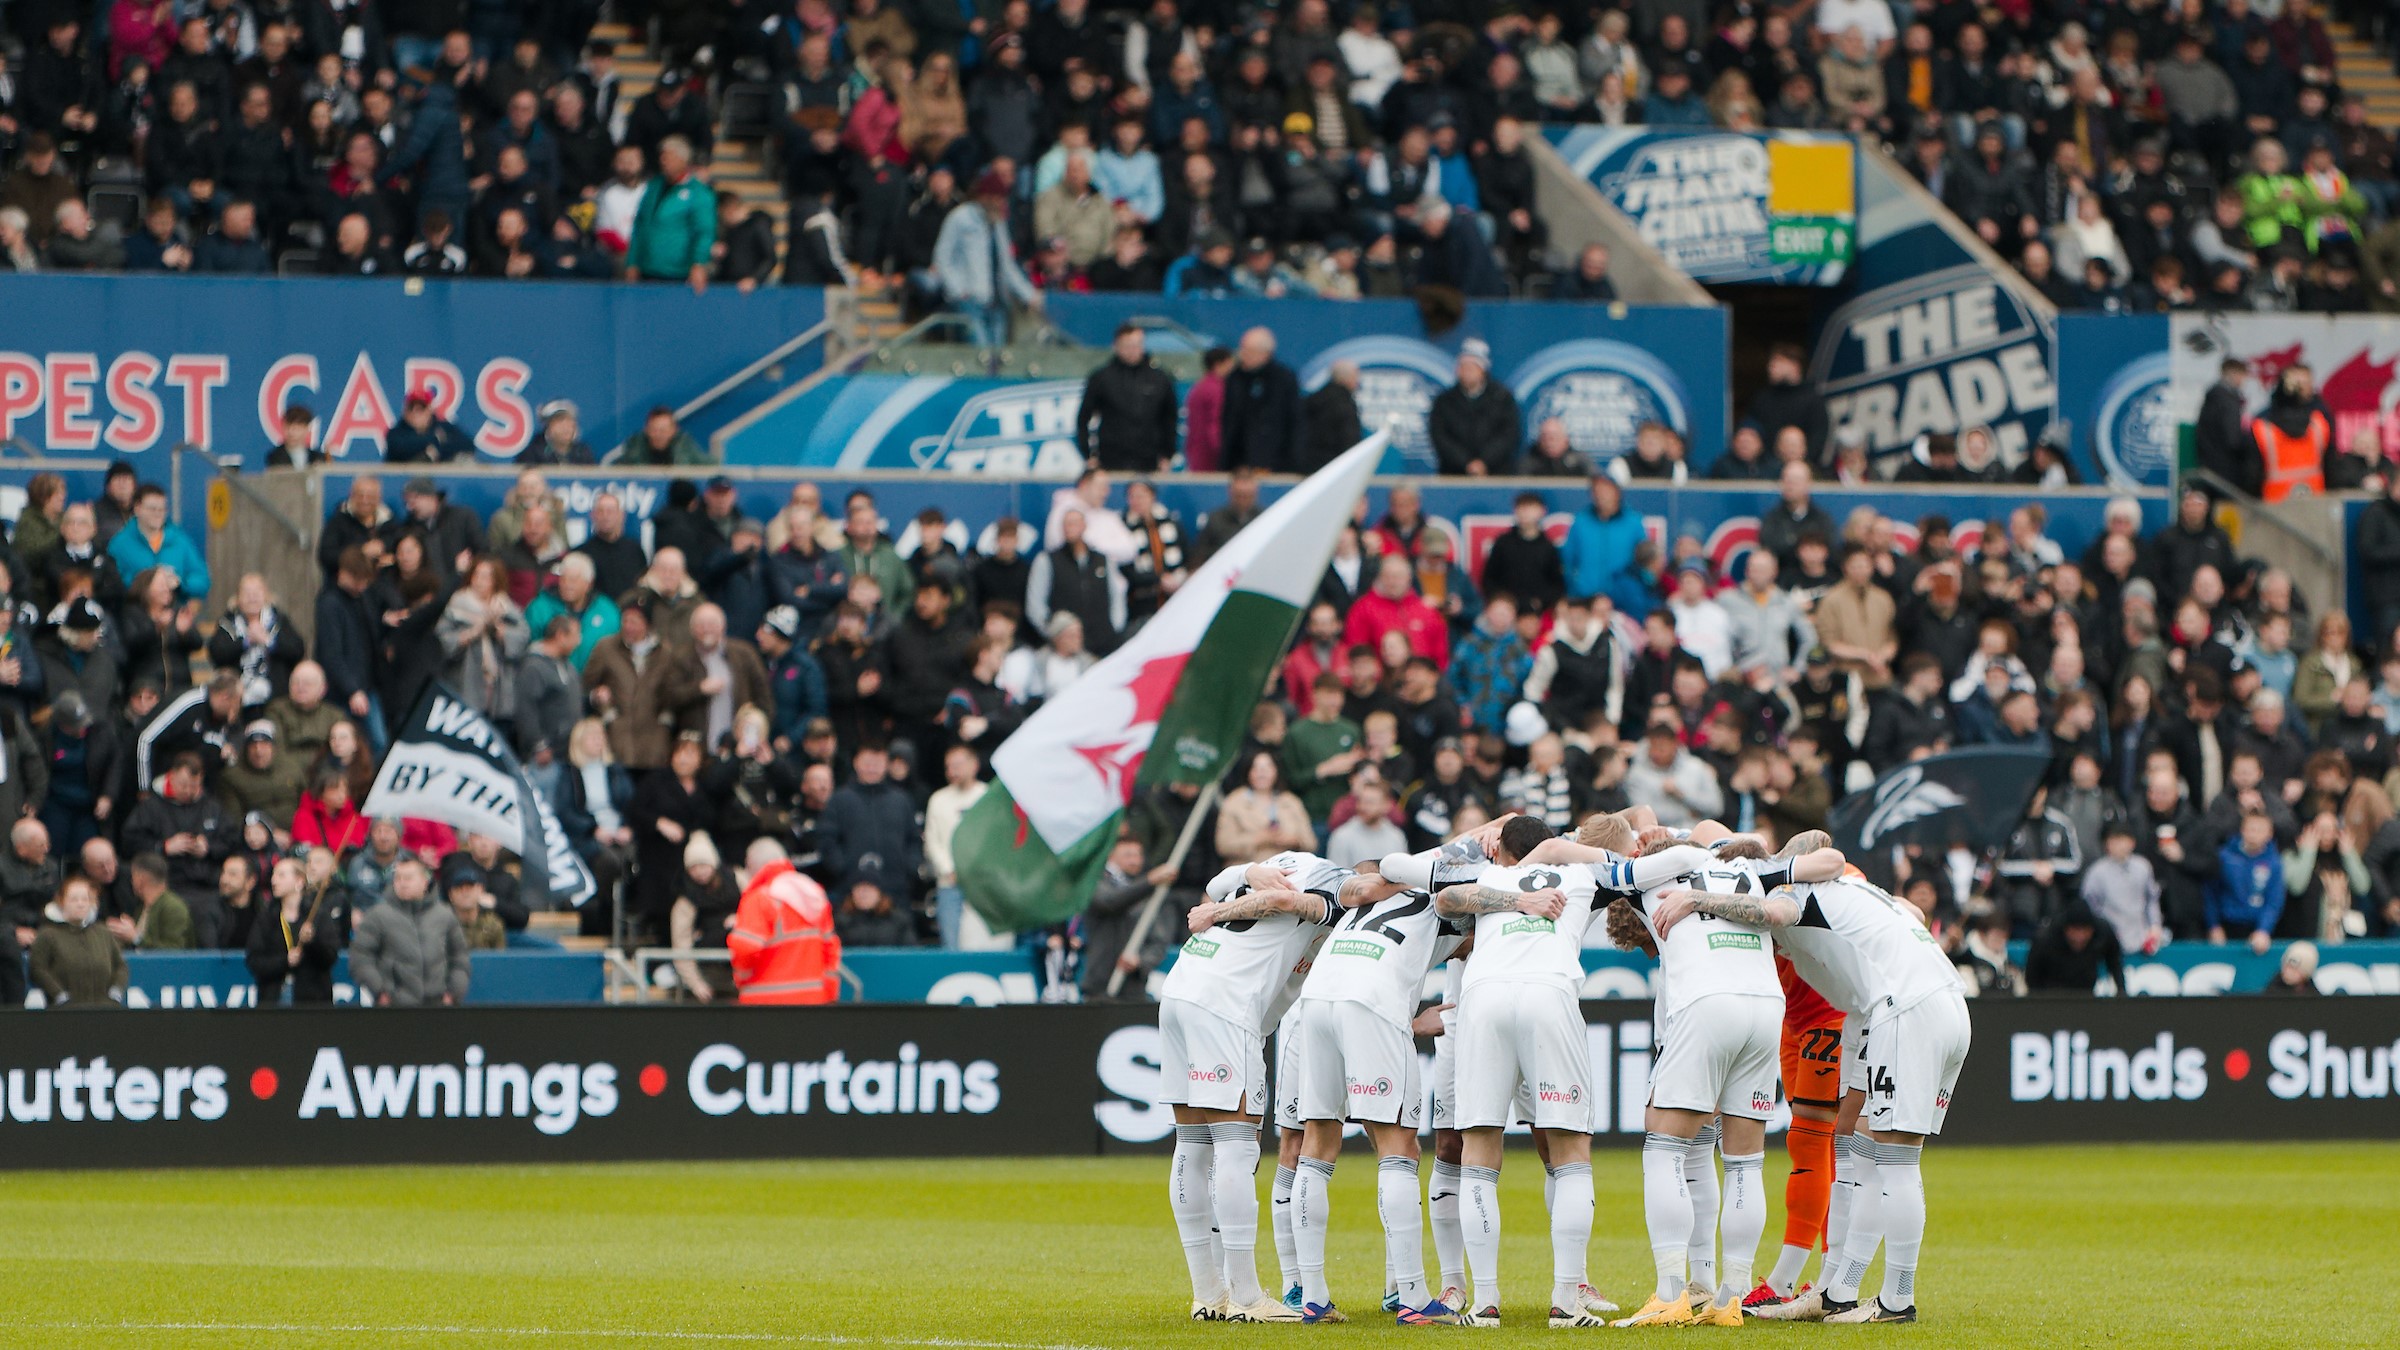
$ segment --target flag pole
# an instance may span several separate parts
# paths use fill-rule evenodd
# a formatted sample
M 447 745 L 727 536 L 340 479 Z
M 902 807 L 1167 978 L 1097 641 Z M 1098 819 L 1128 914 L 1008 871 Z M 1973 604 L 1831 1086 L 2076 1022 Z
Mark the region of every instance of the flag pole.
M 1172 882 L 1156 887 L 1146 903 L 1110 977 L 1106 993 L 1113 998 L 1119 994 L 1127 973 L 1122 959 L 1126 953 L 1138 953 L 1147 938 Z M 1168 859 L 1168 863 L 1179 871 L 1200 826 L 1214 806 L 1221 789 L 1221 780 L 1212 779 L 1202 789 Z

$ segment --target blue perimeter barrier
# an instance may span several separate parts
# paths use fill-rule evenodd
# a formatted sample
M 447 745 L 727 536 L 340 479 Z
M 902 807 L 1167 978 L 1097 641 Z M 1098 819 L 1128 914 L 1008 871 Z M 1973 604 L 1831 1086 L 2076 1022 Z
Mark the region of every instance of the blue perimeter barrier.
M 473 953 L 469 1002 L 480 1004 L 565 1004 L 601 1002 L 604 988 L 603 959 L 597 952 L 567 952 L 553 947 L 532 946 Z M 240 951 L 199 951 L 176 953 L 129 953 L 126 957 L 130 982 L 126 1002 L 131 1008 L 256 1007 L 256 987 Z M 345 954 L 335 964 L 335 1001 L 340 1004 L 361 1003 Z
M 843 965 L 856 983 L 845 982 L 844 1002 L 994 1006 L 1037 1002 L 1041 990 L 1038 957 L 1027 948 L 992 952 L 852 948 L 844 953 Z M 603 965 L 599 953 L 516 949 L 475 953 L 471 1004 L 592 1004 L 603 998 Z M 2283 943 L 2260 956 L 2246 946 L 2179 943 L 2128 961 L 2131 992 L 2138 996 L 2205 996 L 2258 993 L 2273 976 L 2283 956 Z M 129 954 L 131 1008 L 252 1007 L 256 993 L 240 952 Z M 2324 948 L 2316 984 L 2325 994 L 2400 995 L 2400 941 L 2362 941 Z M 1584 951 L 1583 998 L 1649 999 L 1654 961 L 1636 954 L 1594 947 Z M 336 966 L 336 1003 L 358 1003 L 345 958 Z M 2016 943 L 2011 953 L 2021 964 L 2026 944 Z

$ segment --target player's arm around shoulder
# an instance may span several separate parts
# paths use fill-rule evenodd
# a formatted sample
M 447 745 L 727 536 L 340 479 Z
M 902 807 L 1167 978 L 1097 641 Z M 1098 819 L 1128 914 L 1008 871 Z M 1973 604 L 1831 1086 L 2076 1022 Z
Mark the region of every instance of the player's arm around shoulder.
M 1550 888 L 1529 892 L 1504 891 L 1475 883 L 1461 883 L 1446 888 L 1436 897 L 1435 907 L 1437 914 L 1450 919 L 1467 919 L 1489 914 L 1516 911 L 1547 919 L 1557 919 L 1564 911 L 1565 897 L 1559 889 Z
M 1764 930 L 1788 928 L 1799 921 L 1803 909 L 1792 887 L 1782 886 L 1765 895 L 1744 895 L 1681 889 L 1664 892 L 1650 911 L 1654 922 L 1662 937 L 1683 919 L 1697 913 Z
M 1286 913 L 1299 915 L 1311 921 L 1322 921 L 1327 905 L 1322 896 L 1293 889 L 1287 883 L 1272 889 L 1255 889 L 1234 898 L 1204 902 L 1188 912 L 1187 924 L 1191 932 L 1201 933 L 1216 925 Z

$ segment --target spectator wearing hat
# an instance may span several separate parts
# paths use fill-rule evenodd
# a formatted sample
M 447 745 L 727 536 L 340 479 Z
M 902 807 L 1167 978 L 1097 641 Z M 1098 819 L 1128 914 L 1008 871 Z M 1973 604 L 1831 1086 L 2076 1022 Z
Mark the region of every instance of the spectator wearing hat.
M 1457 381 L 1433 400 L 1426 423 L 1436 457 L 1444 473 L 1478 477 L 1511 473 L 1523 435 L 1520 410 L 1513 393 L 1490 377 L 1491 353 L 1487 342 L 1471 337 L 1462 344 L 1456 364 Z
M 50 707 L 50 718 L 39 736 L 48 782 L 41 800 L 40 817 L 61 853 L 75 853 L 104 827 L 113 828 L 124 765 L 113 719 L 97 719 L 87 695 L 70 687 L 56 696 Z
M 461 577 L 472 557 L 485 551 L 487 542 L 483 518 L 471 508 L 448 501 L 447 490 L 432 477 L 421 475 L 411 478 L 404 487 L 405 523 L 424 532 L 428 561 L 440 577 L 447 581 Z
M 106 614 L 89 594 L 78 594 L 62 601 L 49 615 L 49 623 L 34 636 L 31 655 L 40 665 L 40 679 L 34 684 L 52 698 L 69 691 L 81 692 L 89 708 L 114 708 L 122 693 L 122 671 L 108 641 Z M 15 660 L 28 660 L 14 641 L 6 643 Z
M 1210 227 L 1194 237 L 1192 250 L 1169 265 L 1162 280 L 1162 293 L 1169 297 L 1189 295 L 1224 299 L 1236 292 L 1236 246 L 1231 236 L 1220 228 Z
M 437 415 L 427 394 L 418 389 L 406 395 L 400 422 L 387 433 L 384 458 L 387 463 L 431 463 L 472 462 L 475 453 L 472 441 L 455 423 Z
M 487 874 L 483 868 L 470 861 L 447 864 L 443 876 L 443 897 L 464 934 L 469 950 L 501 950 L 507 947 L 507 931 L 495 909 L 487 884 Z
M 597 459 L 590 445 L 582 439 L 578 407 L 570 400 L 558 399 L 543 404 L 538 411 L 544 434 L 519 455 L 518 462 L 525 465 L 546 466 L 568 465 L 573 466 L 596 464 Z
M 390 897 L 360 914 L 350 949 L 351 973 L 363 996 L 377 1006 L 454 1006 L 466 1000 L 472 973 L 468 936 L 451 907 L 432 897 L 432 870 L 415 856 L 403 856 L 393 867 Z
M 881 863 L 869 862 L 852 871 L 846 884 L 843 905 L 836 918 L 836 929 L 844 948 L 908 947 L 918 945 L 914 917 L 899 911 L 894 904 L 893 882 L 887 869 Z
M 306 786 L 305 772 L 299 757 L 280 754 L 276 724 L 262 717 L 248 723 L 243 732 L 241 754 L 222 774 L 217 789 L 227 811 L 240 818 L 256 813 L 265 817 L 277 832 L 289 835 Z
M 682 872 L 670 913 L 669 944 L 678 951 L 714 951 L 726 948 L 728 933 L 735 924 L 741 896 L 730 873 L 723 866 L 719 850 L 710 833 L 692 832 L 684 847 Z M 674 967 L 682 989 L 699 1003 L 712 1002 L 718 995 L 733 993 L 732 969 L 729 963 L 678 960 Z
M 1174 381 L 1147 353 L 1143 327 L 1127 321 L 1113 335 L 1111 357 L 1088 376 L 1075 422 L 1077 448 L 1086 460 L 1108 470 L 1139 472 L 1165 471 L 1174 455 L 1176 444 L 1177 396 Z
M 1232 287 L 1235 294 L 1257 298 L 1277 299 L 1289 296 L 1314 297 L 1314 291 L 1302 274 L 1286 263 L 1275 245 L 1263 236 L 1253 236 L 1243 247 L 1240 264 L 1232 274 Z
M 1038 313 L 1044 300 L 1019 263 L 1007 228 L 1010 181 L 997 169 L 987 169 L 974 181 L 973 200 L 955 207 L 944 219 L 935 245 L 933 269 L 944 298 L 952 311 L 965 317 L 970 342 L 982 349 L 1004 345 L 1008 339 L 1010 301 Z
M 827 704 L 826 676 L 820 663 L 801 638 L 802 622 L 797 608 L 780 604 L 767 612 L 756 632 L 756 645 L 763 661 L 772 702 L 770 709 L 772 737 L 778 749 L 787 752 L 799 743 L 807 725 L 826 716 Z

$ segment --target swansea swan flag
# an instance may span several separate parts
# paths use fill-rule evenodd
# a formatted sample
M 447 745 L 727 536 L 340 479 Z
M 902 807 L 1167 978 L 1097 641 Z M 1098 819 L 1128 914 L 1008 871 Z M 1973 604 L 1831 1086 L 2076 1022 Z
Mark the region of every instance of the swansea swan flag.
M 1169 602 L 1113 654 L 1040 709 L 993 754 L 994 783 L 962 820 L 954 845 L 964 897 L 996 931 L 1019 931 L 1060 921 L 1085 908 L 1135 793 L 1166 782 L 1206 783 L 1221 776 L 1246 732 L 1249 717 L 1324 574 L 1336 540 L 1385 452 L 1386 437 L 1378 432 L 1287 492 L 1189 576 Z

